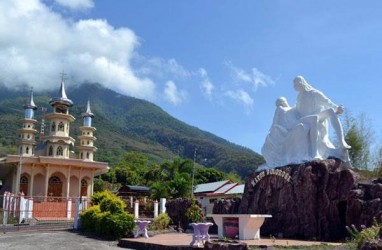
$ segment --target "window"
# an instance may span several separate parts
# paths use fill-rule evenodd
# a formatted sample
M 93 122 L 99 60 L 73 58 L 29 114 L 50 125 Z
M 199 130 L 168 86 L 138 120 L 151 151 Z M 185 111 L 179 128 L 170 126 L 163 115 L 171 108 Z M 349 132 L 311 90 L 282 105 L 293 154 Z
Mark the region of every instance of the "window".
M 87 181 L 84 179 L 82 179 L 81 182 L 81 187 L 87 187 Z
M 61 184 L 62 183 L 59 177 L 55 176 L 51 177 L 49 180 L 49 184 Z
M 57 156 L 63 156 L 63 149 L 60 145 L 57 149 Z
M 89 158 L 89 152 L 87 152 L 86 157 L 88 160 Z
M 52 156 L 53 154 L 53 147 L 51 146 L 49 147 L 48 156 Z
M 28 184 L 28 178 L 26 176 L 22 176 L 20 179 L 20 184 Z
M 64 131 L 64 125 L 61 121 L 58 126 L 58 131 Z
M 30 139 L 30 135 L 28 133 L 27 138 L 28 139 Z
M 26 147 L 26 154 L 29 154 L 29 147 Z
M 20 151 L 19 149 L 20 153 L 21 155 L 23 151 L 22 146 L 20 146 L 20 147 Z
M 80 158 L 83 159 L 83 153 L 81 151 Z
M 88 146 L 90 143 L 88 139 L 87 144 Z
M 28 123 L 28 128 L 30 128 L 31 127 Z
M 55 130 L 56 125 L 55 122 L 52 122 L 51 129 L 52 132 L 56 131 Z

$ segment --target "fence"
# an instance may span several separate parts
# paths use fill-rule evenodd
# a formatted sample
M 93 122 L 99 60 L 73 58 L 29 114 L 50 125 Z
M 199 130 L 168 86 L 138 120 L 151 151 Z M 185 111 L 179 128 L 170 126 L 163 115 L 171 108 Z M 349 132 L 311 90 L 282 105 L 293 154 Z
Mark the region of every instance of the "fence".
M 47 197 L 26 197 L 22 194 L 18 196 L 8 192 L 6 192 L 0 198 L 2 200 L 1 219 L 0 217 L 1 226 L 0 230 L 4 231 L 37 228 L 73 228 L 78 222 L 80 212 L 89 206 L 89 202 L 87 198 Z M 17 229 L 13 226 L 17 226 Z
M 26 197 L 22 194 L 18 196 L 6 191 L 3 196 L 0 196 L 0 206 L 2 203 L 2 208 L 0 208 L 0 231 L 35 229 L 73 228 L 77 229 L 79 226 L 79 214 L 84 210 L 90 206 L 90 201 L 84 197 L 71 198 L 63 197 L 50 197 L 40 196 Z M 150 200 L 138 200 L 132 201 L 127 204 L 127 208 L 130 213 L 134 214 L 135 218 L 153 218 L 157 217 L 159 213 L 166 213 L 165 207 L 166 199 L 162 198 L 159 202 Z

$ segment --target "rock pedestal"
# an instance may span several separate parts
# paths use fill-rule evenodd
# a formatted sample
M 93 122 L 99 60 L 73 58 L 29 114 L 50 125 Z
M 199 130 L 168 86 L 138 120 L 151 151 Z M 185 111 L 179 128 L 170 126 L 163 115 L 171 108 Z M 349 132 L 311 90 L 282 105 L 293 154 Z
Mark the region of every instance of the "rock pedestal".
M 374 217 L 380 218 L 382 209 L 382 180 L 366 183 L 360 182 L 357 174 L 345 167 L 342 161 L 334 159 L 312 161 L 297 165 L 291 165 L 271 170 L 254 173 L 247 179 L 243 196 L 238 212 L 245 214 L 271 214 L 272 218 L 266 220 L 261 229 L 263 235 L 281 236 L 286 238 L 313 239 L 330 241 L 343 239 L 348 235 L 344 226 L 354 224 L 358 226 L 362 224 L 371 225 Z

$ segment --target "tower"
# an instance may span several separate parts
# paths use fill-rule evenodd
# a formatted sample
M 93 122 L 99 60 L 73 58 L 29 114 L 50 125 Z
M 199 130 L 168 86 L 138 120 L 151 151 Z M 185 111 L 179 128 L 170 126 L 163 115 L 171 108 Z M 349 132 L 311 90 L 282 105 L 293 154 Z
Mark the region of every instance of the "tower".
M 69 108 L 73 106 L 73 102 L 67 97 L 65 90 L 64 78 L 62 76 L 61 86 L 57 97 L 51 98 L 49 103 L 53 108 L 53 112 L 46 115 L 45 118 L 49 127 L 48 132 L 49 130 L 48 136 L 45 136 L 46 148 L 46 156 L 58 158 L 69 158 L 71 149 L 73 147 L 75 140 L 69 136 L 70 128 L 70 123 L 76 119 L 71 115 L 69 113 Z
M 85 113 L 82 113 L 83 121 L 83 126 L 80 127 L 81 135 L 77 137 L 80 139 L 79 154 L 80 159 L 82 159 L 88 161 L 93 161 L 94 155 L 94 154 L 97 149 L 94 145 L 94 143 L 96 139 L 96 137 L 94 137 L 94 131 L 97 129 L 94 127 L 92 127 L 92 119 L 94 115 L 91 111 L 90 107 L 90 103 L 88 100 L 87 104 L 87 108 Z
M 23 156 L 33 156 L 34 154 L 34 150 L 36 143 L 35 136 L 38 132 L 35 128 L 35 126 L 37 122 L 38 121 L 34 119 L 34 112 L 37 108 L 37 107 L 34 102 L 33 97 L 33 90 L 31 90 L 29 101 L 23 106 L 24 110 L 25 110 L 24 117 L 22 120 L 22 128 L 18 130 L 19 138 L 18 142 L 19 148 L 19 154 Z

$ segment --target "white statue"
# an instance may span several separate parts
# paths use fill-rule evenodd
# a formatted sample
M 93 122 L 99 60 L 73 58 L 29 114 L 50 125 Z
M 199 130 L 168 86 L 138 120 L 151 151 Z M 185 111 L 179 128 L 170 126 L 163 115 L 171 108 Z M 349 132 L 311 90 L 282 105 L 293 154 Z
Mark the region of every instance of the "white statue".
M 294 80 L 294 87 L 298 94 L 296 106 L 290 107 L 285 97 L 279 98 L 276 102 L 276 110 L 271 128 L 262 149 L 262 153 L 266 161 L 268 169 L 293 163 L 299 163 L 310 160 L 317 159 L 325 159 L 331 156 L 336 157 L 348 163 L 349 159 L 347 150 L 350 146 L 345 142 L 341 124 L 338 117 L 344 110 L 344 108 L 335 104 L 320 91 L 315 89 L 307 83 L 303 77 L 297 76 Z M 329 138 L 329 130 L 328 121 L 329 119 L 336 134 L 339 146 L 335 147 Z

